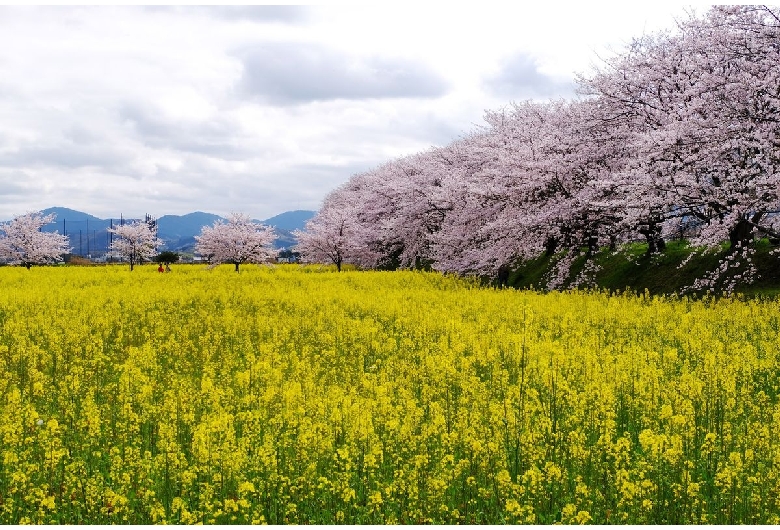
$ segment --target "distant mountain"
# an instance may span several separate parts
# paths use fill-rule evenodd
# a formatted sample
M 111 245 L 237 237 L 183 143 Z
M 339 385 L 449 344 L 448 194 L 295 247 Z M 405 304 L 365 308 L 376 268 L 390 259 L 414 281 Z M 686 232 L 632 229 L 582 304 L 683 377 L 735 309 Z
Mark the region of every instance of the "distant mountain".
M 101 255 L 108 251 L 111 239 L 108 228 L 119 224 L 120 219 L 102 219 L 86 213 L 63 207 L 52 207 L 41 211 L 46 215 L 53 213 L 57 216 L 55 222 L 43 227 L 42 231 L 59 233 L 68 235 L 73 254 L 82 255 Z M 202 227 L 212 225 L 222 217 L 217 215 L 203 212 L 194 212 L 184 215 L 165 215 L 157 219 L 158 227 L 158 235 L 165 243 L 165 249 L 183 252 L 193 252 L 196 241 L 194 237 L 200 234 Z M 279 249 L 293 247 L 297 242 L 292 232 L 297 229 L 303 229 L 307 221 L 317 213 L 307 210 L 296 210 L 282 213 L 266 220 L 259 222 L 276 228 L 277 236 L 274 246 Z
M 291 231 L 275 228 L 277 238 L 274 243 L 274 247 L 278 249 L 290 249 L 297 244 L 297 240 Z
M 195 212 L 184 215 L 166 215 L 161 217 L 157 220 L 158 224 L 158 237 L 166 242 L 166 246 L 171 250 L 191 250 L 194 246 L 196 242 L 194 236 L 200 234 L 202 227 L 213 225 L 216 220 L 221 219 L 221 217 L 214 214 L 199 212 Z
M 97 223 L 103 223 L 104 220 L 83 212 L 78 211 L 63 207 L 51 207 L 42 211 L 43 215 L 48 215 L 52 213 L 56 214 L 56 221 L 59 223 L 70 220 L 80 222 L 85 221 Z
M 119 221 L 105 220 L 86 213 L 63 207 L 53 207 L 42 210 L 43 215 L 56 214 L 55 222 L 41 228 L 46 232 L 56 232 L 68 236 L 72 253 L 83 256 L 92 255 L 102 255 L 108 251 L 110 244 L 110 236 L 107 230 L 113 224 L 118 224 Z
M 263 221 L 264 224 L 275 227 L 279 229 L 291 232 L 297 229 L 303 230 L 307 221 L 313 217 L 317 212 L 306 210 L 295 210 L 293 211 L 288 211 Z

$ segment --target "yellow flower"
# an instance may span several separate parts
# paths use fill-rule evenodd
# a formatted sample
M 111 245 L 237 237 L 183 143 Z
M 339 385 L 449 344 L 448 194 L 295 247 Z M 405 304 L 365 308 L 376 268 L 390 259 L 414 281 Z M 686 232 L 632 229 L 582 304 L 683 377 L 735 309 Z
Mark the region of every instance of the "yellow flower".
M 377 491 L 374 491 L 369 495 L 368 500 L 370 505 L 377 506 L 382 504 L 383 500 L 381 492 Z
M 45 508 L 49 510 L 55 510 L 55 497 L 53 496 L 46 496 L 41 500 L 40 505 L 43 508 Z
M 251 482 L 245 481 L 240 484 L 239 483 L 238 489 L 239 495 L 241 495 L 247 493 L 253 493 L 256 491 L 253 483 Z

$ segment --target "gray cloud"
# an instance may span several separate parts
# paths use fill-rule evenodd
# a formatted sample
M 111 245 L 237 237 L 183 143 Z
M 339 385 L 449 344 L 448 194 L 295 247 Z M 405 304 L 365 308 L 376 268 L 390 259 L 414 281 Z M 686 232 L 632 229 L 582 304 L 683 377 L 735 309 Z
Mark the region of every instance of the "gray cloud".
M 18 116 L 22 115 L 28 128 L 33 124 L 37 133 L 34 137 L 24 133 L 0 139 L 0 157 L 0 168 L 8 170 L 22 169 L 30 174 L 39 174 L 42 179 L 50 178 L 51 170 L 62 170 L 76 173 L 81 170 L 88 169 L 110 172 L 118 167 L 125 166 L 132 163 L 135 155 L 132 149 L 122 138 L 117 136 L 114 128 L 106 128 L 106 123 L 89 115 L 89 108 L 75 104 L 71 114 L 36 108 L 26 102 L 14 108 Z
M 505 97 L 517 100 L 526 98 L 564 96 L 568 97 L 574 95 L 575 85 L 571 82 L 563 82 L 540 72 L 535 58 L 529 55 L 521 53 L 506 60 L 497 74 L 488 78 L 484 82 L 484 88 L 489 92 L 500 97 Z
M 162 118 L 160 114 L 146 104 L 137 102 L 126 102 L 119 107 L 118 113 L 121 120 L 132 127 L 138 140 L 146 146 L 157 149 L 170 149 L 208 156 L 214 156 L 228 160 L 238 160 L 251 153 L 238 145 L 236 127 L 225 118 L 219 117 L 208 121 L 193 123 L 186 123 Z
M 176 173 L 162 168 L 155 178 L 162 181 L 170 181 L 178 178 L 181 173 L 186 173 L 187 179 L 183 184 L 189 189 L 197 190 L 192 193 L 194 197 L 187 200 L 205 196 L 209 198 L 198 209 L 223 215 L 233 211 L 245 212 L 259 219 L 269 217 L 288 209 L 316 209 L 326 191 L 333 188 L 349 177 L 351 168 L 346 168 L 343 174 L 335 173 L 332 167 L 315 168 L 304 164 L 285 167 L 273 172 L 273 175 L 262 179 L 257 178 L 256 173 L 250 169 L 246 171 L 229 175 L 220 174 L 218 170 L 209 171 L 198 165 L 197 161 L 190 160 Z M 182 197 L 174 197 L 169 193 L 162 193 L 154 196 L 146 195 L 149 211 L 162 212 L 174 212 L 182 207 L 177 204 Z
M 201 5 L 193 6 L 176 6 L 152 5 L 143 7 L 143 11 L 166 13 L 170 13 L 180 16 L 195 14 L 201 14 L 213 18 L 218 18 L 232 21 L 247 20 L 255 22 L 269 22 L 296 23 L 303 22 L 309 17 L 309 10 L 306 6 L 286 5 L 255 5 L 205 6 Z
M 307 7 L 303 6 L 283 5 L 239 5 L 235 6 L 213 6 L 205 7 L 209 12 L 226 19 L 233 20 L 248 20 L 266 22 L 273 22 L 296 23 L 304 21 L 308 18 L 309 11 Z
M 312 45 L 270 43 L 242 51 L 238 54 L 243 62 L 245 72 L 240 86 L 245 92 L 269 103 L 283 104 L 342 99 L 400 98 L 429 98 L 445 95 L 449 87 L 441 77 L 421 64 L 412 61 L 377 57 L 366 59 L 346 56 L 334 51 Z
M 372 149 L 382 150 L 390 145 L 399 146 L 409 146 L 404 152 L 409 153 L 435 146 L 446 145 L 466 132 L 442 117 L 420 111 L 418 115 L 404 115 L 398 118 L 386 119 L 387 126 L 381 131 L 369 126 L 355 127 L 352 136 L 361 138 L 361 142 L 352 152 L 349 146 L 343 146 L 342 152 L 349 153 L 359 159 L 362 152 Z M 376 155 L 380 157 L 378 163 L 383 162 L 381 155 Z
M 127 153 L 110 145 L 94 143 L 79 143 L 63 141 L 46 145 L 36 144 L 27 144 L 14 151 L 0 153 L 0 166 L 7 167 L 41 167 L 54 166 L 67 169 L 77 169 L 89 167 L 108 169 L 129 161 L 130 157 Z
M 0 173 L 0 197 L 6 198 L 6 200 L 22 196 L 30 190 L 21 183 L 27 180 L 27 176 L 19 171 L 14 171 L 7 174 Z

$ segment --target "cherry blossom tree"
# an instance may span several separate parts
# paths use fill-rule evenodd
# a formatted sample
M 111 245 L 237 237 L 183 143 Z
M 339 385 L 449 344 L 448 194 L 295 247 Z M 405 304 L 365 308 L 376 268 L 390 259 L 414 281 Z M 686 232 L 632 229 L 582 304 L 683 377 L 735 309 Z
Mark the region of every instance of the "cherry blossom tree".
M 575 105 L 560 101 L 546 103 L 527 102 L 513 106 L 511 113 L 487 114 L 486 121 L 492 126 L 495 147 L 503 151 L 491 165 L 486 189 L 491 196 L 502 197 L 504 205 L 487 228 L 504 242 L 500 262 L 511 263 L 516 260 L 532 259 L 544 253 L 550 255 L 559 252 L 576 254 L 584 244 L 590 251 L 597 250 L 599 233 L 598 212 L 589 186 L 595 178 L 581 145 L 588 142 L 587 132 Z
M 317 214 L 307 222 L 304 230 L 297 230 L 293 232 L 298 242 L 295 248 L 301 255 L 302 261 L 306 263 L 325 263 L 329 262 L 335 265 L 339 273 L 343 264 L 349 255 L 349 249 L 352 242 L 350 237 L 354 222 L 354 216 L 347 210 L 323 206 Z
M 139 264 L 146 260 L 151 259 L 156 253 L 157 247 L 163 244 L 163 241 L 157 238 L 156 231 L 153 223 L 141 221 L 135 221 L 108 229 L 108 231 L 116 236 L 111 243 L 111 251 L 129 261 L 131 272 L 134 268 L 135 264 Z
M 262 224 L 253 222 L 247 215 L 239 213 L 232 213 L 226 221 L 221 219 L 217 220 L 212 227 L 203 227 L 200 235 L 195 237 L 197 242 L 196 251 L 208 259 L 214 265 L 225 263 L 235 264 L 235 271 L 239 273 L 239 266 L 243 263 L 261 263 L 271 258 L 273 254 L 272 247 L 276 235 L 273 228 Z
M 362 190 L 362 201 L 363 207 L 357 216 L 363 238 L 362 244 L 373 251 L 378 266 L 389 268 L 426 268 L 433 260 L 432 250 L 433 236 L 439 229 L 449 207 L 441 192 L 442 176 L 433 152 L 429 150 L 385 163 L 363 178 L 366 184 Z
M 376 192 L 375 183 L 370 173 L 361 173 L 352 176 L 349 181 L 329 193 L 324 200 L 322 206 L 318 212 L 307 224 L 304 230 L 295 232 L 298 242 L 296 248 L 301 254 L 302 261 L 308 263 L 333 263 L 340 272 L 342 265 L 348 263 L 368 268 L 380 266 L 384 258 L 383 254 L 376 249 L 381 248 L 381 238 L 382 228 L 368 208 L 370 196 Z
M 494 244 L 496 234 L 491 232 L 490 226 L 506 203 L 488 189 L 486 175 L 490 174 L 490 164 L 496 161 L 493 147 L 495 139 L 491 131 L 475 131 L 442 148 L 434 149 L 431 154 L 438 164 L 437 177 L 441 184 L 436 190 L 438 194 L 437 202 L 445 214 L 440 222 L 438 230 L 432 235 L 434 268 L 438 270 L 463 274 L 490 274 L 503 263 L 504 256 L 497 256 L 494 252 L 500 247 Z
M 373 171 L 354 175 L 348 182 L 338 188 L 324 200 L 322 210 L 326 217 L 322 218 L 331 234 L 340 233 L 345 237 L 338 244 L 343 252 L 344 262 L 367 268 L 377 268 L 386 263 L 387 251 L 383 225 L 370 209 L 371 198 L 379 191 Z M 346 221 L 342 226 L 341 219 Z
M 10 221 L 0 225 L 0 258 L 4 259 L 13 264 L 19 264 L 25 266 L 28 270 L 33 265 L 45 264 L 62 260 L 62 255 L 70 251 L 69 241 L 67 237 L 58 233 L 42 232 L 40 228 L 55 221 L 56 216 L 52 214 L 44 216 L 41 212 L 31 212 L 17 217 Z
M 773 214 L 780 210 L 780 187 L 778 181 L 780 162 L 780 74 L 777 67 L 780 62 L 780 17 L 771 8 L 750 6 L 726 7 L 712 8 L 703 18 L 693 17 L 680 23 L 677 33 L 651 35 L 636 40 L 626 53 L 610 61 L 592 77 L 581 82 L 585 91 L 600 99 L 607 121 L 626 124 L 634 131 L 635 152 L 628 172 L 623 175 L 633 214 L 645 218 L 647 232 L 658 232 L 658 227 L 676 218 L 692 220 L 699 226 L 692 243 L 714 248 L 725 240 L 730 242 L 731 253 L 743 254 L 742 259 L 730 257 L 735 264 L 749 262 L 753 238 L 759 234 L 777 236 L 776 218 Z M 738 269 L 722 263 L 710 278 L 713 282 L 723 274 Z
M 615 192 L 607 177 L 619 163 L 620 145 L 608 137 L 600 123 L 591 120 L 590 103 L 557 101 L 545 103 L 527 101 L 496 111 L 487 112 L 485 118 L 487 124 L 480 133 L 458 142 L 456 149 L 443 149 L 438 152 L 448 165 L 443 187 L 450 200 L 449 212 L 436 235 L 436 269 L 501 277 L 510 268 L 524 261 L 544 255 L 556 256 L 558 284 L 565 278 L 574 259 L 579 256 L 582 246 L 586 249 L 584 256 L 589 258 L 603 245 L 616 245 L 618 217 L 610 201 Z

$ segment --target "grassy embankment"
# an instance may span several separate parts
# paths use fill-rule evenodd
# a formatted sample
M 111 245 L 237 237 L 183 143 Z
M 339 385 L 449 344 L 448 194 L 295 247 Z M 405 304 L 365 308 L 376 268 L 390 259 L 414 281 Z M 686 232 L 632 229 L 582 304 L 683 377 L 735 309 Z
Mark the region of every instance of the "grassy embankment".
M 628 244 L 615 253 L 602 252 L 596 259 L 601 268 L 596 275 L 596 282 L 599 287 L 615 292 L 630 290 L 637 292 L 647 291 L 651 294 L 665 294 L 678 293 L 709 271 L 715 268 L 719 258 L 728 250 L 726 245 L 721 251 L 693 256 L 683 267 L 679 266 L 691 255 L 692 249 L 686 242 L 671 241 L 664 252 L 648 257 L 646 244 Z M 752 296 L 775 296 L 780 294 L 780 257 L 769 254 L 773 247 L 766 240 L 758 242 L 754 261 L 760 276 L 753 284 L 740 287 L 737 292 Z M 531 288 L 545 285 L 545 279 L 553 260 L 546 256 L 527 263 L 513 271 L 509 279 L 509 285 L 518 288 Z M 584 259 L 580 258 L 573 267 L 572 279 L 582 268 Z

